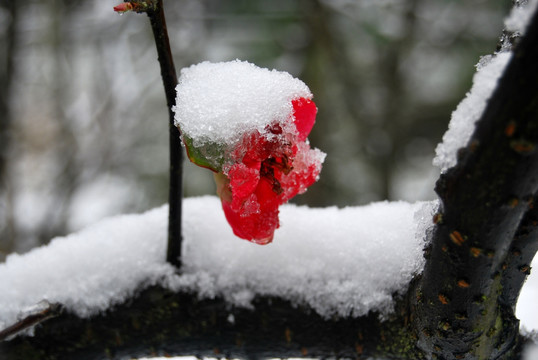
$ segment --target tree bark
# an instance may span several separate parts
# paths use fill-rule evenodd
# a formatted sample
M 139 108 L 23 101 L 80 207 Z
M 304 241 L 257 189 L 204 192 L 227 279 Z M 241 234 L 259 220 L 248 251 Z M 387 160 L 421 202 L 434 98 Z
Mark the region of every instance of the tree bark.
M 182 202 L 183 192 L 182 188 L 183 166 L 183 153 L 180 136 L 178 129 L 174 124 L 174 113 L 172 108 L 175 104 L 175 88 L 178 82 L 172 55 L 165 18 L 163 4 L 162 0 L 153 0 L 150 7 L 145 11 L 149 17 L 156 45 L 166 99 L 169 115 L 169 144 L 170 168 L 168 238 L 168 242 L 166 260 L 177 268 L 181 268 L 181 253 L 182 233 L 181 229 L 182 209 Z
M 518 45 L 483 114 L 467 147 L 460 152 L 457 165 L 441 176 L 436 185 L 442 204 L 423 275 L 415 290 L 416 325 L 420 340 L 419 344 L 428 356 L 445 359 L 506 358 L 518 347 L 519 323 L 514 314 L 517 297 L 536 251 L 536 244 L 534 199 L 538 186 L 538 94 L 536 85 L 538 81 L 538 14 L 534 14 L 533 22 Z
M 90 319 L 82 319 L 67 313 L 50 320 L 37 328 L 33 337 L 20 336 L 8 342 L 0 343 L 0 358 L 5 359 L 95 359 L 102 358 L 125 359 L 154 355 L 184 355 L 250 358 L 254 359 L 273 357 L 336 357 L 354 358 L 381 355 L 397 358 L 418 359 L 423 358 L 414 346 L 416 339 L 410 330 L 410 323 L 404 313 L 405 301 L 399 301 L 400 310 L 382 323 L 376 313 L 359 318 L 324 319 L 309 308 L 294 306 L 288 302 L 277 298 L 258 298 L 254 300 L 255 310 L 232 307 L 222 299 L 198 300 L 196 294 L 174 293 L 155 286 L 145 290 L 132 300 L 105 313 Z

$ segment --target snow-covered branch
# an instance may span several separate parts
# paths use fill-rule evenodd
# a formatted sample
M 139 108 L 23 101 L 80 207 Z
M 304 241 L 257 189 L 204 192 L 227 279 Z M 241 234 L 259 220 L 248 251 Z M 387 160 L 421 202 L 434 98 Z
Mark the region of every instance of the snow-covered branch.
M 538 188 L 538 122 L 538 94 L 537 90 L 538 76 L 536 65 L 538 61 L 538 12 L 535 12 L 527 29 L 511 55 L 499 54 L 509 60 L 474 128 L 472 135 L 464 148 L 459 150 L 457 164 L 441 175 L 436 187 L 442 203 L 423 275 L 416 290 L 417 332 L 420 337 L 420 347 L 430 356 L 436 355 L 442 358 L 493 358 L 514 356 L 518 349 L 519 324 L 514 314 L 517 297 L 536 251 L 535 224 L 531 219 L 535 218 L 534 197 Z M 521 272 L 520 276 L 514 276 L 514 272 Z

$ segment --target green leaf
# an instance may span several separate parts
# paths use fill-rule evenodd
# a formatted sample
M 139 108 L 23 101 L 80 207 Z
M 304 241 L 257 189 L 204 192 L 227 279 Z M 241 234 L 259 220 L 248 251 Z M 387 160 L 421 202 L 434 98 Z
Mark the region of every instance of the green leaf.
M 203 145 L 205 146 L 195 147 L 193 144 L 193 140 L 187 136 L 183 135 L 183 141 L 185 145 L 188 157 L 191 162 L 201 167 L 207 168 L 215 172 L 221 172 L 224 161 L 224 145 L 220 144 L 210 143 Z

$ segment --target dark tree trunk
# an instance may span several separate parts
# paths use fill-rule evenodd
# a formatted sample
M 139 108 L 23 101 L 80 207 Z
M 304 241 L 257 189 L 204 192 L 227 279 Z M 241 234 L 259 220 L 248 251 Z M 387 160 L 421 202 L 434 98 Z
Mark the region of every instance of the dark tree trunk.
M 538 19 L 535 13 L 532 25 L 521 40 L 483 114 L 467 147 L 460 152 L 457 165 L 441 176 L 436 185 L 442 204 L 423 275 L 416 289 L 416 319 L 421 348 L 427 353 L 445 359 L 508 358 L 517 345 L 519 323 L 513 314 L 517 298 L 537 246 L 534 200 L 538 185 L 538 88 Z
M 416 340 L 408 329 L 409 325 L 406 317 L 399 312 L 386 321 L 380 322 L 376 313 L 360 318 L 324 319 L 310 309 L 293 306 L 288 302 L 275 298 L 261 298 L 254 300 L 255 310 L 232 307 L 221 299 L 207 300 L 198 300 L 196 294 L 177 294 L 158 288 L 148 288 L 131 301 L 94 318 L 85 320 L 69 314 L 64 314 L 45 323 L 36 329 L 35 337 L 18 337 L 8 342 L 0 343 L 0 359 L 99 359 L 104 358 L 125 359 L 153 355 L 176 355 L 215 356 L 248 358 L 289 357 L 337 357 L 354 358 L 379 354 L 399 358 L 421 358 L 414 345 Z

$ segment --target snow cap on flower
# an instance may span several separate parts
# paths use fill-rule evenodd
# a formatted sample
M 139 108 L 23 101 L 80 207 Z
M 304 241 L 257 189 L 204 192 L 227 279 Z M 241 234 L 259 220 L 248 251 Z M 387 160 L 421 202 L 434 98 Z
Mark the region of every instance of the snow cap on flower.
M 286 124 L 293 112 L 292 100 L 301 98 L 312 99 L 312 94 L 307 86 L 300 80 L 292 77 L 289 73 L 261 68 L 245 61 L 236 60 L 228 62 L 214 63 L 205 62 L 182 69 L 176 90 L 177 94 L 175 110 L 175 125 L 180 128 L 183 136 L 191 140 L 195 148 L 216 144 L 231 145 L 239 141 L 241 134 L 257 131 L 262 133 L 266 127 L 274 123 Z
M 205 62 L 183 69 L 176 89 L 175 124 L 180 130 L 189 159 L 195 164 L 215 171 L 218 191 L 226 217 L 236 236 L 261 244 L 271 243 L 275 229 L 279 227 L 278 207 L 296 195 L 302 193 L 318 179 L 325 154 L 316 149 L 311 149 L 306 140 L 314 124 L 317 110 L 310 91 L 304 83 L 285 72 L 260 68 L 247 62 L 236 60 L 231 62 L 217 63 Z

